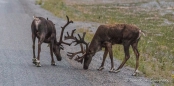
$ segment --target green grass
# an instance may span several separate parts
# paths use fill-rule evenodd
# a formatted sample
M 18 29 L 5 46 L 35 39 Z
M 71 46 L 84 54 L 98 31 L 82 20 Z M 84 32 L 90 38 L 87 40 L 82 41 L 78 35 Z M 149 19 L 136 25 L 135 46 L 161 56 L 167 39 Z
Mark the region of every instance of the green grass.
M 159 15 L 158 11 L 154 10 L 149 12 L 139 9 L 126 7 L 125 8 L 121 8 L 116 5 L 118 4 L 109 4 L 87 5 L 82 5 L 84 4 L 79 5 L 75 4 L 76 5 L 68 5 L 61 0 L 45 0 L 45 4 L 41 6 L 48 10 L 57 16 L 64 18 L 66 14 L 67 15 L 73 20 L 80 21 L 88 21 L 97 22 L 102 24 L 125 23 L 129 24 L 133 24 L 137 26 L 142 30 L 145 31 L 146 37 L 142 36 L 141 40 L 139 41 L 139 45 L 138 47 L 141 55 L 140 56 L 140 63 L 139 70 L 145 74 L 145 76 L 150 78 L 153 79 L 166 79 L 170 81 L 170 83 L 165 83 L 165 85 L 174 85 L 174 81 L 171 76 L 172 72 L 173 70 L 174 72 L 174 29 L 173 25 L 164 25 L 164 19 L 168 19 L 170 21 L 174 22 L 173 15 L 171 14 L 167 14 L 163 16 Z M 121 60 L 125 59 L 124 58 L 124 54 L 123 47 L 120 45 L 116 45 L 113 47 L 114 55 L 115 57 Z M 131 48 L 130 49 L 131 54 L 130 52 L 131 57 L 126 64 L 132 67 L 135 67 L 135 56 Z M 82 32 L 84 31 L 87 32 L 86 38 L 89 42 L 92 39 L 93 35 L 91 32 L 83 28 L 81 28 L 77 31 Z M 142 4 L 140 3 L 133 3 L 136 5 Z
M 36 0 L 35 4 L 38 5 L 42 5 L 42 2 L 44 1 L 40 0 Z

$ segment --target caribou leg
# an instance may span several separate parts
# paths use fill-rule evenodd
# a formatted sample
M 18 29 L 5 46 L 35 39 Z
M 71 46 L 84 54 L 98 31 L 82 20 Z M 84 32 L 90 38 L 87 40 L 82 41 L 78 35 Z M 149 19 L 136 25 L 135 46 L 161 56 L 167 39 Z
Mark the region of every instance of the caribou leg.
M 100 71 L 104 69 L 104 65 L 106 57 L 107 57 L 108 51 L 107 47 L 105 47 L 105 52 L 104 50 L 103 58 L 101 66 L 96 70 L 99 70 Z
M 41 67 L 40 62 L 40 57 L 41 47 L 42 42 L 43 43 L 45 36 L 44 38 L 41 34 L 40 40 L 38 42 L 38 55 L 37 59 L 36 64 L 37 67 Z
M 134 53 L 136 56 L 136 65 L 134 73 L 131 75 L 136 76 L 137 74 L 137 70 L 139 66 L 139 52 L 137 48 L 138 42 L 139 41 L 136 42 L 131 45 L 133 49 Z
M 115 72 L 114 66 L 113 57 L 112 47 L 112 43 L 108 42 L 105 42 L 106 46 L 106 49 L 108 50 L 110 59 L 111 61 L 111 68 L 109 72 Z M 106 52 L 107 52 L 107 51 L 106 51 Z
M 114 72 L 115 71 L 114 67 L 113 56 L 112 48 L 112 44 L 108 42 L 106 45 L 107 49 L 108 49 L 109 55 L 111 62 L 111 68 L 109 72 Z
M 120 65 L 117 69 L 116 71 L 120 71 L 118 70 L 121 69 L 130 57 L 129 51 L 130 43 L 127 41 L 123 43 L 124 48 L 125 58 L 124 59 Z
M 55 66 L 56 65 L 53 57 L 53 47 L 54 43 L 53 40 L 50 44 L 50 49 L 51 61 L 51 65 Z
M 36 60 L 35 51 L 35 42 L 36 36 L 33 32 L 32 34 L 32 38 L 33 44 L 32 49 L 33 47 L 33 60 L 32 58 L 33 64 L 37 65 L 36 64 Z

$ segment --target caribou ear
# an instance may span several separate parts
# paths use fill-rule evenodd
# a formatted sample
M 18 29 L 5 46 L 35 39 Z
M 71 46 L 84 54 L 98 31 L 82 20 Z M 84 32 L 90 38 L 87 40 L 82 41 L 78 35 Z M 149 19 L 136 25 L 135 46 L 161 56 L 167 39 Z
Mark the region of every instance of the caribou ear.
M 33 16 L 33 19 L 37 19 L 37 17 L 35 16 Z
M 35 15 L 34 17 L 33 15 L 33 19 L 36 19 Z

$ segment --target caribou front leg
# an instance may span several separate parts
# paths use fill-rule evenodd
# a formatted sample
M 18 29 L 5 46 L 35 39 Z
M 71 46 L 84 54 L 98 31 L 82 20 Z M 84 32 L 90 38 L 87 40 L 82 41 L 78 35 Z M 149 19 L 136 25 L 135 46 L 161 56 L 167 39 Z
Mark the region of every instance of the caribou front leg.
M 109 52 L 109 56 L 111 61 L 111 68 L 109 72 L 114 72 L 115 71 L 114 66 L 113 57 L 112 44 L 109 42 L 107 42 L 106 46 Z
M 49 41 L 50 39 L 50 49 L 51 61 L 51 65 L 54 66 L 56 65 L 53 57 L 53 52 L 54 42 L 54 38 L 56 38 L 56 35 L 54 34 L 52 34 L 51 37 L 50 36 L 47 40 Z
M 51 61 L 51 65 L 56 66 L 53 56 L 53 48 L 54 42 L 51 42 L 50 45 L 50 49 Z
M 105 51 L 106 57 L 108 52 L 109 52 L 109 56 L 111 61 L 111 68 L 109 72 L 115 72 L 113 58 L 113 54 L 112 47 L 112 43 L 108 42 L 105 42 L 106 46 L 106 50 L 105 48 L 106 52 Z M 103 58 L 103 61 L 105 61 L 105 58 L 107 57 Z M 104 65 L 104 62 L 103 63 Z M 101 66 L 102 66 L 102 65 L 101 64 Z
M 104 69 L 104 66 L 105 60 L 107 56 L 108 52 L 108 48 L 106 46 L 105 48 L 105 52 L 104 50 L 103 58 L 101 66 L 96 70 L 99 70 L 100 71 Z

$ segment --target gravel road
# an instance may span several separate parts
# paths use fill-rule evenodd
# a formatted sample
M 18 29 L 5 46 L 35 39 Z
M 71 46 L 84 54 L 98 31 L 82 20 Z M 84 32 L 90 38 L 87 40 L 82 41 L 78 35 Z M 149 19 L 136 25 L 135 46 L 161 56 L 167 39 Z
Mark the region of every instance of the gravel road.
M 46 44 L 42 44 L 41 59 L 41 63 L 42 67 L 35 67 L 32 63 L 32 47 L 31 30 L 30 26 L 32 21 L 32 17 L 33 15 L 37 16 L 41 16 L 47 18 L 47 17 L 56 24 L 58 38 L 60 33 L 60 27 L 64 25 L 66 22 L 64 19 L 58 18 L 49 12 L 41 8 L 37 5 L 35 5 L 35 0 L 0 0 L 0 35 L 1 39 L 0 44 L 0 59 L 1 57 L 0 64 L 0 86 L 151 86 L 151 82 L 150 79 L 145 78 L 142 76 L 130 76 L 133 72 L 133 68 L 125 67 L 118 73 L 109 73 L 110 65 L 110 61 L 108 57 L 107 59 L 104 71 L 97 71 L 96 69 L 100 66 L 102 59 L 102 53 L 104 52 L 99 52 L 94 56 L 89 68 L 89 70 L 83 70 L 82 65 L 72 60 L 69 60 L 65 53 L 68 51 L 74 51 L 78 48 L 74 47 L 65 46 L 65 50 L 61 52 L 63 58 L 61 62 L 56 61 L 57 66 L 51 66 L 51 59 L 49 49 Z M 67 27 L 65 32 L 80 27 L 90 27 L 91 29 L 95 28 L 100 24 L 94 23 L 89 23 L 79 22 L 73 21 L 75 22 Z M 120 63 L 119 61 L 115 59 L 115 67 L 118 67 Z M 37 40 L 36 45 L 37 47 Z

